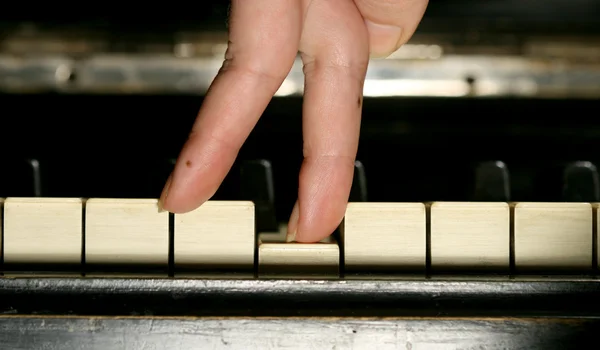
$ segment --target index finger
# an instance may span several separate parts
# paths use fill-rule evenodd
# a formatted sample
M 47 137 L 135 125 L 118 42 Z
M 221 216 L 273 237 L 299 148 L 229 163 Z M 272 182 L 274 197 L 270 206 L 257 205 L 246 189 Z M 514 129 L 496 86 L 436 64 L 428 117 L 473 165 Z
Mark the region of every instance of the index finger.
M 163 209 L 176 213 L 183 213 L 193 210 L 212 197 L 229 171 L 241 147 L 271 99 L 289 72 L 296 57 L 300 35 L 302 17 L 299 0 L 274 1 L 270 0 L 233 0 L 231 7 L 229 42 L 224 64 L 208 91 L 189 138 L 182 150 L 172 173 L 161 195 L 160 204 Z

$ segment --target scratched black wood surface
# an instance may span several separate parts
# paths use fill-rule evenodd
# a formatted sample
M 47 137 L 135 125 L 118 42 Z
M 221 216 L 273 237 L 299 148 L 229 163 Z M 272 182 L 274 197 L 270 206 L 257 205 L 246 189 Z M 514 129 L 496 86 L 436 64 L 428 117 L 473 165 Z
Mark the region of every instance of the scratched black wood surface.
M 548 278 L 518 280 L 475 277 L 468 279 L 384 279 L 380 278 L 327 280 L 272 280 L 227 278 L 223 279 L 78 278 L 6 278 L 0 278 L 0 313 L 6 315 L 16 314 L 29 315 L 128 316 L 194 317 L 201 316 L 223 317 L 227 316 L 248 317 L 437 317 L 600 317 L 600 279 Z
M 37 317 L 28 318 L 0 317 L 0 341 L 2 348 L 15 350 L 26 349 L 62 350 L 75 349 L 125 349 L 130 350 L 153 349 L 242 349 L 247 350 L 262 349 L 405 349 L 409 350 L 426 349 L 525 349 L 529 350 L 580 349 L 592 347 L 597 338 L 599 321 L 595 319 L 355 319 L 299 318 L 289 319 L 212 318 L 198 319 L 132 318 L 125 319 L 92 317 L 78 318 L 59 318 Z

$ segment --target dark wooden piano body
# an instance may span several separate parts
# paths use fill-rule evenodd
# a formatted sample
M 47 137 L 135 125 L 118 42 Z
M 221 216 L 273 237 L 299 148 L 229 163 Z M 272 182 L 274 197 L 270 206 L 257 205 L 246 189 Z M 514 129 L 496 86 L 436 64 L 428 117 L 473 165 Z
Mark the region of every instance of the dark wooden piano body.
M 594 347 L 600 316 L 600 284 L 595 270 L 593 275 L 551 276 L 364 276 L 325 281 L 240 279 L 233 276 L 211 279 L 117 277 L 97 278 L 73 276 L 0 277 L 0 339 L 5 349 L 77 349 L 214 348 L 257 349 L 275 348 L 384 349 L 562 349 Z M 582 181 L 580 192 L 589 197 L 567 196 L 565 169 L 573 161 L 599 162 L 600 128 L 596 119 L 600 93 L 600 13 L 598 1 L 545 2 L 543 7 L 532 1 L 463 1 L 434 1 L 412 43 L 443 47 L 444 53 L 473 61 L 472 68 L 492 57 L 506 58 L 508 62 L 534 62 L 539 71 L 528 76 L 527 69 L 495 67 L 466 71 L 458 79 L 472 88 L 463 96 L 444 96 L 432 90 L 410 96 L 366 96 L 359 159 L 365 166 L 369 201 L 472 201 L 476 185 L 474 168 L 482 161 L 501 160 L 507 164 L 511 178 L 510 201 L 599 201 L 586 177 L 569 179 L 571 185 Z M 121 89 L 91 90 L 79 89 L 81 76 L 74 69 L 58 88 L 14 85 L 0 69 L 0 127 L 3 151 L 0 160 L 0 196 L 156 197 L 160 193 L 171 159 L 177 155 L 202 100 L 202 91 L 169 89 L 131 92 Z M 137 23 L 103 16 L 101 12 L 66 21 L 14 12 L 0 19 L 0 54 L 45 57 L 43 51 L 56 50 L 56 46 L 38 44 L 60 38 L 66 42 L 108 42 L 103 51 L 122 53 L 121 64 L 141 53 L 150 54 L 176 48 L 178 31 L 196 39 L 201 31 L 208 40 L 223 30 L 227 3 L 217 1 L 183 11 L 179 5 L 170 10 L 152 11 Z M 301 96 L 276 97 L 242 150 L 238 162 L 215 197 L 219 199 L 242 199 L 240 166 L 247 160 L 266 159 L 272 163 L 275 181 L 275 210 L 278 221 L 286 221 L 295 199 L 301 156 Z M 511 89 L 488 96 L 479 89 L 491 79 L 518 86 L 520 79 L 534 76 L 538 91 Z M 33 188 L 28 166 L 24 159 L 36 159 L 40 166 L 39 189 Z M 82 63 L 96 55 L 92 49 L 70 55 Z M 444 72 L 431 62 L 431 75 Z M 198 14 L 199 21 L 182 12 Z
M 392 281 L 375 277 L 364 280 L 327 281 L 257 280 L 115 279 L 70 278 L 66 279 L 2 279 L 0 283 L 1 339 L 13 348 L 40 348 L 44 345 L 52 349 L 73 347 L 142 349 L 148 346 L 182 348 L 269 348 L 298 348 L 321 347 L 362 348 L 367 347 L 414 348 L 553 349 L 585 348 L 596 339 L 600 310 L 597 299 L 600 289 L 597 279 L 572 276 L 563 280 L 543 278 L 520 281 L 474 277 L 470 280 L 428 280 L 416 278 Z

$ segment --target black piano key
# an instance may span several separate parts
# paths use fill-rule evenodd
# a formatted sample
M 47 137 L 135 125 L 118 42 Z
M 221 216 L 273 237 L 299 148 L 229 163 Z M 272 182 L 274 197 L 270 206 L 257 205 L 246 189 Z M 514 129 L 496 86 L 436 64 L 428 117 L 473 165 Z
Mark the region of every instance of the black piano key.
M 173 171 L 176 163 L 176 158 L 165 158 L 156 161 L 152 163 L 152 170 L 147 173 L 147 182 L 144 191 L 142 198 L 159 198 L 165 185 L 168 178 Z
M 171 161 L 158 158 L 142 157 L 138 158 L 122 157 L 118 155 L 108 154 L 102 156 L 90 155 L 86 160 L 73 159 L 69 157 L 53 160 L 51 164 L 44 165 L 44 177 L 48 177 L 50 182 L 46 196 L 53 197 L 115 198 L 158 198 L 173 167 Z
M 278 226 L 275 209 L 275 195 L 273 175 L 271 163 L 266 160 L 255 160 L 251 161 L 245 161 L 241 166 L 241 171 L 240 188 L 242 200 L 249 200 L 254 202 L 256 215 L 255 223 L 257 232 L 278 232 Z
M 354 176 L 350 194 L 349 202 L 367 202 L 367 187 L 365 171 L 362 162 L 356 160 L 354 168 Z
M 491 161 L 480 163 L 475 170 L 475 184 L 474 199 L 475 201 L 506 202 L 510 201 L 510 181 L 508 168 L 504 162 L 500 161 Z
M 17 159 L 15 160 L 7 160 L 2 163 L 0 174 L 0 197 L 41 197 L 43 193 L 42 190 L 42 181 L 39 161 L 35 159 Z
M 598 173 L 596 166 L 592 162 L 586 161 L 578 161 L 567 165 L 564 171 L 563 200 L 567 202 L 598 202 L 600 199 L 600 187 Z

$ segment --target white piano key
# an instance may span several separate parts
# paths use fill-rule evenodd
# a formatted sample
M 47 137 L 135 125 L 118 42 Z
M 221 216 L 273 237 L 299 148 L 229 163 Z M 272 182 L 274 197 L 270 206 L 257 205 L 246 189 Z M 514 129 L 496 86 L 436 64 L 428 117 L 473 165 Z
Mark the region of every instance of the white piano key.
M 3 222 L 4 204 L 4 198 L 0 198 L 0 245 L 4 244 L 3 243 Z M 3 255 L 2 254 L 4 253 L 0 252 L 0 259 Z
M 508 203 L 496 202 L 436 202 L 431 204 L 430 211 L 431 237 L 431 265 L 433 270 L 490 270 L 509 273 L 510 263 L 510 209 Z
M 254 203 L 246 201 L 208 201 L 194 211 L 183 214 L 175 214 L 174 251 L 174 262 L 176 270 L 186 270 L 190 273 L 198 273 L 198 274 L 233 271 L 238 272 L 253 272 L 255 251 L 255 228 Z
M 340 259 L 340 253 L 338 243 L 333 237 L 329 237 L 317 243 L 289 243 L 285 242 L 285 237 L 274 237 L 267 234 L 262 234 L 258 242 L 258 278 L 299 278 L 303 279 L 316 278 L 335 278 L 339 277 L 340 271 L 339 265 Z
M 593 221 L 591 203 L 514 203 L 514 238 L 515 266 L 517 271 L 538 270 L 551 272 L 561 270 L 591 270 L 592 264 Z
M 593 231 L 596 236 L 596 238 L 595 242 L 596 246 L 594 247 L 596 255 L 596 268 L 600 269 L 600 241 L 598 238 L 598 228 L 600 221 L 600 203 L 591 203 L 592 207 L 593 223 Z
M 137 266 L 141 269 L 167 269 L 168 265 L 169 245 L 169 233 L 168 212 L 159 212 L 157 199 L 106 199 L 94 198 L 88 200 L 86 204 L 85 233 L 85 243 L 86 265 L 115 265 L 132 266 L 132 269 Z
M 344 264 L 346 273 L 362 272 L 414 270 L 424 272 L 426 264 L 426 209 L 423 203 L 365 203 L 349 203 L 342 226 L 342 230 L 344 249 Z
M 4 205 L 4 264 L 40 264 L 81 265 L 82 253 L 82 200 L 73 198 L 6 198 Z

